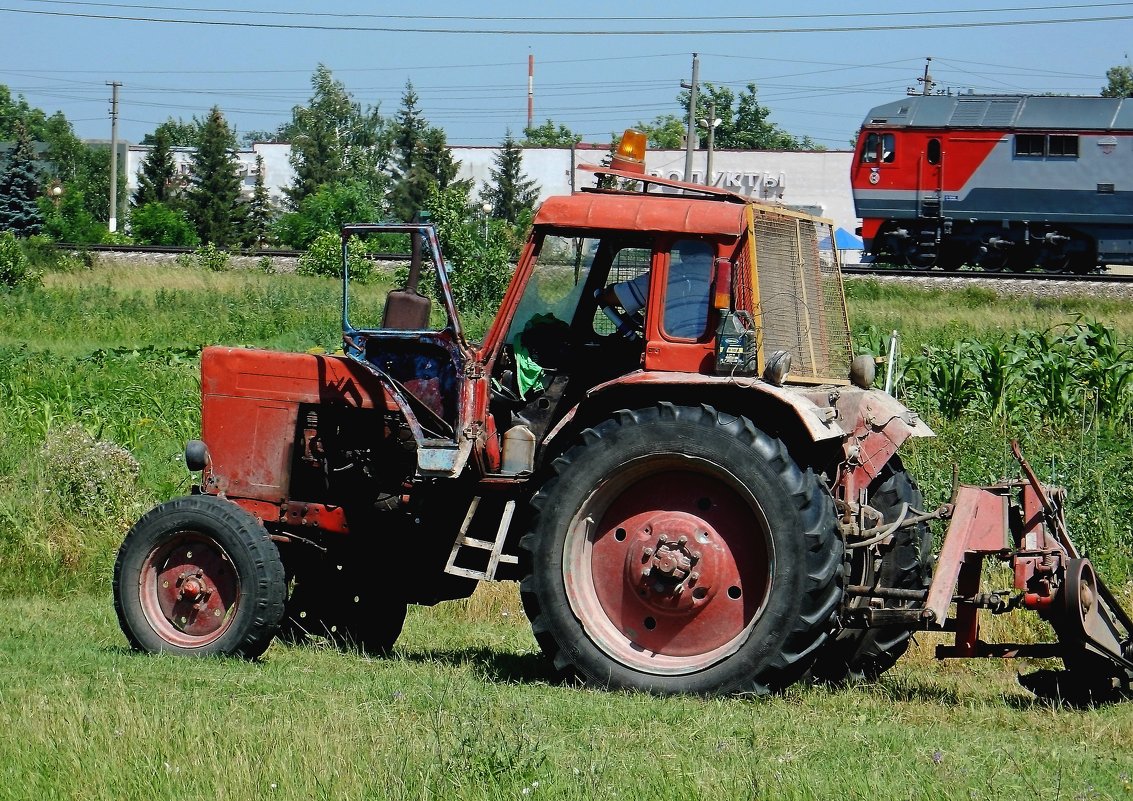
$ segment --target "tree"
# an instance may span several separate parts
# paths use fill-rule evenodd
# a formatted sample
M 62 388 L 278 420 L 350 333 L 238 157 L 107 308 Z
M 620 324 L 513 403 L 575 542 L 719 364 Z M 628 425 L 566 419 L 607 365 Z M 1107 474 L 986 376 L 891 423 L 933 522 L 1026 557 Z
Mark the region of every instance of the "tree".
M 1109 68 L 1106 73 L 1107 85 L 1101 90 L 1101 97 L 1133 97 L 1133 67 L 1126 65 L 1119 65 Z
M 386 180 L 382 170 L 388 150 L 388 131 L 377 107 L 362 108 L 352 97 L 341 82 L 335 80 L 327 67 L 319 64 L 311 79 L 312 95 L 307 106 L 293 107 L 291 124 L 280 130 L 288 135 L 292 145 L 290 160 L 296 174 L 294 183 L 285 191 L 293 207 L 298 208 L 302 201 L 326 185 L 360 180 L 376 194 L 385 192 Z
M 359 181 L 323 185 L 318 191 L 302 200 L 297 210 L 285 213 L 278 219 L 273 227 L 277 238 L 286 246 L 298 249 L 306 249 L 322 234 L 328 232 L 337 233 L 343 224 L 348 223 L 382 219 L 381 209 L 369 188 Z
M 192 120 L 187 122 L 179 118 L 175 120 L 171 117 L 164 122 L 158 125 L 153 133 L 145 135 L 141 141 L 141 145 L 153 145 L 160 131 L 163 134 L 169 147 L 184 147 L 189 148 L 196 147 L 206 121 L 201 120 L 194 116 Z
M 214 106 L 205 121 L 191 167 L 191 182 L 187 194 L 187 208 L 201 241 L 225 248 L 238 244 L 242 238 L 247 210 L 246 205 L 241 199 L 241 181 L 236 169 L 234 154 L 235 138 L 219 108 Z
M 133 205 L 142 206 L 151 203 L 166 203 L 174 198 L 176 190 L 176 167 L 169 143 L 168 132 L 159 126 L 153 135 L 151 148 L 142 165 L 138 180 L 138 185 L 133 198 Z
M 532 209 L 538 198 L 539 188 L 535 181 L 524 175 L 522 167 L 522 148 L 513 137 L 509 127 L 494 160 L 494 166 L 490 172 L 490 181 L 481 192 L 481 198 L 492 206 L 491 216 L 515 224 L 523 212 Z
M 256 174 L 253 194 L 248 206 L 247 225 L 245 244 L 252 247 L 261 247 L 268 241 L 272 219 L 272 205 L 266 187 L 264 175 L 264 163 L 262 155 L 256 154 Z
M 104 146 L 88 146 L 79 141 L 64 115 L 58 112 L 49 116 L 40 109 L 30 106 L 22 96 L 14 100 L 6 86 L 0 85 L 0 141 L 15 139 L 16 125 L 22 124 L 31 140 L 46 145 L 46 150 L 40 153 L 42 178 L 59 182 L 63 189 L 62 201 L 57 207 L 41 197 L 40 207 L 48 224 L 48 234 L 58 239 L 53 230 L 64 229 L 69 233 L 64 242 L 98 242 L 102 234 L 96 232 L 100 220 L 108 219 L 109 167 L 109 149 Z M 124 179 L 118 184 L 122 197 L 126 195 Z
M 425 132 L 421 142 L 420 166 L 423 171 L 434 179 L 439 189 L 444 190 L 451 185 L 459 172 L 460 163 L 453 158 L 452 153 L 447 144 L 447 138 L 442 128 L 430 126 Z
M 757 102 L 757 86 L 750 82 L 737 98 L 730 88 L 704 83 L 697 99 L 696 120 L 709 123 L 710 109 L 721 122 L 714 133 L 714 147 L 722 149 L 773 150 L 793 150 L 814 149 L 816 145 L 808 138 L 797 139 L 770 121 L 770 109 Z M 660 115 L 650 123 L 638 123 L 637 127 L 648 135 L 651 146 L 674 149 L 684 146 L 684 138 L 687 133 L 687 117 L 691 94 L 685 89 L 678 94 L 677 101 L 684 110 L 682 115 Z M 707 127 L 698 124 L 698 148 L 700 136 L 706 135 Z
M 396 218 L 407 221 L 423 208 L 432 186 L 436 183 L 422 164 L 422 145 L 428 129 L 428 124 L 417 105 L 418 97 L 413 88 L 411 80 L 407 80 L 399 109 L 395 117 L 392 136 L 393 154 L 392 178 L 394 183 L 389 198 L 390 211 Z
M 20 237 L 28 237 L 39 233 L 43 227 L 43 218 L 36 201 L 40 193 L 40 181 L 35 165 L 35 157 L 28 131 L 21 121 L 15 125 L 15 147 L 8 155 L 5 167 L 0 176 L 0 230 L 7 230 Z
M 542 125 L 524 128 L 524 139 L 522 143 L 523 147 L 547 147 L 566 148 L 579 143 L 582 139 L 581 135 L 575 133 L 564 124 L 556 125 L 549 117 Z

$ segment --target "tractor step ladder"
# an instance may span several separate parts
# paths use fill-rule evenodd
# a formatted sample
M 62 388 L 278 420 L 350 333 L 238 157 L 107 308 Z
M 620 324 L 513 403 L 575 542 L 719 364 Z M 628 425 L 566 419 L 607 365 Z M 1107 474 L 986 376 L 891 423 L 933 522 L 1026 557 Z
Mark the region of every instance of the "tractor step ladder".
M 467 536 L 481 499 L 479 496 L 473 498 L 455 541 L 444 570 L 448 574 L 481 580 L 493 580 L 498 566 L 501 562 L 507 564 L 517 564 L 519 559 L 515 556 L 501 553 L 516 506 L 516 500 L 506 501 L 494 542 Z M 490 552 L 488 563 L 484 571 L 456 566 L 456 561 L 462 547 L 469 547 Z

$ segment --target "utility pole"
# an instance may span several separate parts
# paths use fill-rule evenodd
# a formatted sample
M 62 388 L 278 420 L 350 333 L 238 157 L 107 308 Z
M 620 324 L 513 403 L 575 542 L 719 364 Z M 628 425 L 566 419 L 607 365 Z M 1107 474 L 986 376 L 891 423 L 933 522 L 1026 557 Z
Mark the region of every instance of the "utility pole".
M 935 83 L 929 71 L 932 57 L 926 57 L 926 62 L 923 77 L 918 77 L 917 82 L 922 84 L 920 91 L 915 87 L 907 87 L 907 94 L 911 96 L 919 95 L 928 96 L 933 94 Z
M 528 129 L 533 128 L 533 109 L 534 87 L 533 81 L 534 79 L 534 58 L 533 53 L 529 53 L 528 62 L 528 86 L 527 109 L 527 125 Z
M 687 184 L 692 182 L 693 155 L 698 141 L 696 130 L 696 111 L 698 99 L 699 64 L 698 54 L 693 52 L 692 67 L 692 78 L 691 83 L 681 82 L 680 86 L 690 91 L 690 97 L 687 126 L 686 157 L 684 172 L 684 180 Z
M 707 122 L 708 132 L 707 141 L 706 173 L 704 182 L 706 186 L 712 186 L 714 142 L 714 132 L 717 126 L 717 121 L 715 115 L 715 104 L 714 100 L 709 103 L 709 114 Z
M 108 230 L 113 234 L 117 229 L 117 164 L 118 142 L 117 128 L 118 118 L 118 90 L 122 84 L 116 81 L 106 83 L 112 87 L 111 110 L 111 120 L 112 124 L 111 137 L 110 193 L 109 200 L 109 211 Z

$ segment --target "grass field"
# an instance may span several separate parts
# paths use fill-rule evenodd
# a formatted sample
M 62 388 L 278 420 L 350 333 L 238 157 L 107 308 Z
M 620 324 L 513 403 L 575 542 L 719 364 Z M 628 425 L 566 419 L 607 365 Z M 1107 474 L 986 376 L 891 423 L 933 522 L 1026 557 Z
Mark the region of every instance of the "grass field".
M 211 798 L 668 799 L 1104 799 L 1129 797 L 1133 767 L 1133 711 L 1126 705 L 1087 711 L 1061 710 L 1038 704 L 1014 684 L 1010 670 L 996 663 L 942 667 L 915 656 L 875 684 L 836 691 L 804 687 L 767 700 L 664 698 L 586 690 L 548 683 L 545 666 L 515 605 L 504 602 L 494 619 L 459 614 L 461 609 L 413 610 L 393 660 L 373 660 L 328 649 L 273 646 L 261 663 L 155 657 L 130 653 L 120 635 L 105 593 L 63 600 L 5 599 L 0 606 L 0 798 L 155 799 Z
M 183 660 L 130 653 L 116 623 L 108 594 L 114 548 L 133 519 L 156 501 L 185 491 L 191 479 L 180 460 L 183 442 L 197 431 L 197 352 L 211 342 L 304 350 L 337 346 L 339 287 L 331 280 L 166 268 L 141 274 L 121 268 L 46 275 L 44 288 L 0 297 L 0 436 L 6 447 L 0 453 L 0 799 L 367 798 L 604 798 L 1097 799 L 1133 797 L 1133 702 L 1084 712 L 1038 704 L 1014 680 L 1015 663 L 935 663 L 929 637 L 876 685 L 836 690 L 798 687 L 775 699 L 656 698 L 567 687 L 552 683 L 510 585 L 484 590 L 470 601 L 412 610 L 393 659 L 374 660 L 325 648 L 272 646 L 262 661 Z M 1130 505 L 1124 477 L 1133 472 L 1129 431 L 1082 424 L 1014 432 L 973 415 L 951 422 L 927 415 L 941 437 L 911 450 L 907 462 L 933 505 L 946 499 L 953 461 L 971 483 L 1001 476 L 1007 439 L 1022 435 L 1034 463 L 1066 483 L 1075 502 L 1072 524 L 1124 595 L 1132 592 Z M 1133 339 L 1133 304 L 1080 300 L 1035 303 L 968 292 L 947 294 L 887 289 L 865 282 L 848 290 L 856 333 L 901 327 L 908 349 L 986 332 L 1045 327 L 1084 314 L 1112 325 L 1125 343 Z M 111 460 L 93 446 L 69 462 L 50 444 L 73 426 L 121 448 Z M 380 308 L 380 286 L 359 300 L 360 314 Z

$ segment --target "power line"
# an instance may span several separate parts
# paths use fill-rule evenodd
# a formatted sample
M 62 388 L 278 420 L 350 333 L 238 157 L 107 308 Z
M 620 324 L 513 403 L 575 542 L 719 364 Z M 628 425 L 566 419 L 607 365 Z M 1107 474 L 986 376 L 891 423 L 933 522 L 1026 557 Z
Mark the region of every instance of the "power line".
M 995 20 L 967 22 L 913 23 L 908 24 L 804 27 L 688 29 L 642 29 L 622 31 L 603 29 L 578 29 L 546 30 L 530 28 L 505 28 L 327 25 L 163 18 L 108 14 L 46 11 L 0 7 L 0 12 L 38 16 L 140 22 L 161 24 L 223 27 L 247 29 L 314 30 L 365 33 L 377 32 L 476 35 L 522 35 L 527 36 L 650 37 L 704 35 L 720 36 L 819 33 L 872 32 L 1016 27 L 1125 21 L 1133 19 L 1133 15 L 1115 15 L 1091 17 L 1073 17 L 1053 19 Z
M 490 22 L 520 21 L 525 22 L 577 21 L 577 16 L 548 16 L 390 14 L 294 11 L 174 6 L 101 2 L 83 2 L 79 0 L 23 0 L 24 2 L 51 5 L 136 9 L 150 11 L 171 11 L 201 13 L 253 15 L 258 14 L 303 18 L 408 20 Z M 700 15 L 699 19 L 707 21 L 826 19 L 884 17 L 919 17 L 937 15 L 982 14 L 1105 8 L 1133 6 L 1132 2 L 1108 2 L 1034 6 L 1009 6 L 1000 8 L 950 9 L 942 11 L 923 10 L 872 12 L 840 12 L 761 15 Z M 633 15 L 629 16 L 605 16 L 592 18 L 597 22 L 687 22 L 688 16 Z

